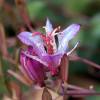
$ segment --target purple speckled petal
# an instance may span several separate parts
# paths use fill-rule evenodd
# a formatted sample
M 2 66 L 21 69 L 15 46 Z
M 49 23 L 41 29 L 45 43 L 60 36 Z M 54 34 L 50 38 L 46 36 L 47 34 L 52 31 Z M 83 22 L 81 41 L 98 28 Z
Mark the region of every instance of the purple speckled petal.
M 48 62 L 48 67 L 52 75 L 56 75 L 58 70 L 59 64 L 60 66 L 61 59 L 63 55 L 60 53 L 61 54 L 57 54 L 49 55 L 50 54 L 43 55 L 43 56 L 42 60 L 46 62 L 47 64 Z
M 32 59 L 37 61 L 42 64 L 46 67 L 48 66 L 48 64 L 37 56 L 33 56 L 33 55 L 26 53 L 28 52 L 23 52 L 24 55 Z M 43 58 L 43 57 L 42 56 L 42 58 Z
M 27 60 L 25 55 L 21 52 L 20 53 L 20 62 L 23 68 L 23 69 L 29 77 L 33 80 L 35 80 L 31 73 L 30 72 L 27 66 L 26 65 L 26 60 Z
M 58 51 L 59 52 L 63 52 L 61 53 L 66 52 L 67 48 L 68 48 L 68 44 L 69 40 L 70 40 L 75 37 L 75 36 L 79 30 L 80 29 L 80 25 L 78 24 L 73 24 L 71 25 L 67 28 L 61 32 L 59 33 L 62 33 L 58 35 L 59 42 Z
M 28 67 L 29 65 L 30 70 L 32 73 L 33 75 L 34 73 L 34 77 L 38 83 L 43 84 L 45 79 L 45 71 L 43 67 L 44 67 L 42 64 L 37 61 L 30 58 L 27 60 Z
M 32 38 L 32 33 L 28 32 L 22 32 L 17 36 L 21 41 L 22 42 L 27 45 L 32 45 L 33 43 L 32 39 L 31 41 L 30 38 L 31 36 Z
M 25 70 L 27 74 L 31 79 L 36 81 L 37 82 L 41 85 L 44 84 L 45 74 L 44 66 L 39 62 L 28 57 L 22 52 L 20 55 L 20 61 L 22 65 L 24 70 Z
M 53 30 L 53 28 L 51 23 L 49 19 L 47 18 L 45 29 L 48 36 Z
M 43 56 L 42 60 L 48 63 L 49 64 L 50 64 L 54 67 L 58 67 L 60 63 L 61 57 L 63 56 L 60 52 L 59 54 L 55 54 L 51 55 L 48 54 L 44 55 Z
M 21 32 L 18 36 L 18 37 L 21 41 L 22 42 L 27 45 L 30 46 L 32 46 L 35 53 L 39 56 L 41 56 L 42 53 L 46 53 L 45 49 L 44 48 L 43 40 L 41 39 L 40 35 L 36 35 L 32 36 L 32 33 L 28 32 Z

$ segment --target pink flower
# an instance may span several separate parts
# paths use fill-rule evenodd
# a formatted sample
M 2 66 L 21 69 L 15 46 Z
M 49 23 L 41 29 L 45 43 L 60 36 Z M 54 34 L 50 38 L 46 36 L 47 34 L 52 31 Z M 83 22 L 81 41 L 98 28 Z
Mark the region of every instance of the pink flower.
M 22 50 L 20 54 L 20 61 L 23 67 L 23 68 L 31 79 L 34 80 L 40 84 L 43 84 L 46 76 L 46 71 L 50 71 L 52 75 L 55 75 L 57 73 L 59 65 L 60 65 L 61 59 L 65 53 L 66 54 L 68 55 L 72 52 L 70 51 L 68 51 L 68 42 L 75 37 L 78 31 L 79 31 L 80 25 L 76 24 L 73 24 L 71 25 L 67 28 L 62 31 L 58 31 L 60 30 L 60 27 L 53 29 L 51 22 L 47 19 L 45 28 L 46 34 L 43 34 L 39 32 L 33 32 L 35 33 L 27 32 L 21 32 L 18 36 L 22 43 L 26 44 L 28 47 L 28 49 L 24 51 Z M 58 39 L 58 41 L 56 41 L 55 37 L 59 38 Z M 76 47 L 77 43 L 75 46 Z

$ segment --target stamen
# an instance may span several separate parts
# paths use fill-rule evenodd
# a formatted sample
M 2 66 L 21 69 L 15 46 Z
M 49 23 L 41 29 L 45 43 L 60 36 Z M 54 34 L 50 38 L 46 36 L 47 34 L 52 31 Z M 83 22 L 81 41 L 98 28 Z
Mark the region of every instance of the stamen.
M 60 32 L 56 32 L 56 33 L 52 35 L 55 36 L 59 34 L 60 34 Z
M 56 28 L 55 28 L 51 34 L 53 36 L 55 36 L 56 31 L 59 31 L 61 27 L 59 26 Z
M 60 30 L 60 26 L 59 26 L 53 30 L 53 33 L 52 31 L 50 35 L 52 39 L 52 40 L 51 44 L 53 48 L 53 52 L 56 52 L 57 51 L 57 47 L 55 39 L 55 34 L 58 34 L 55 32 Z

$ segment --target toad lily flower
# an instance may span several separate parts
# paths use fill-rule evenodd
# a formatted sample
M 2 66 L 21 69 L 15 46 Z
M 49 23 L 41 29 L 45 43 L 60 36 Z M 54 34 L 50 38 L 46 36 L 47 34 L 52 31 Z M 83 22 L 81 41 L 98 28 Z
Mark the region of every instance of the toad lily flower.
M 51 72 L 52 75 L 55 75 L 57 73 L 58 69 L 59 66 L 62 58 L 65 53 L 67 56 L 76 48 L 78 43 L 75 46 L 71 51 L 68 51 L 68 42 L 75 37 L 78 31 L 79 31 L 80 25 L 76 24 L 73 24 L 71 25 L 67 28 L 62 31 L 58 31 L 60 30 L 60 27 L 53 29 L 51 22 L 47 19 L 45 28 L 46 34 L 42 34 L 39 32 L 33 32 L 35 33 L 27 32 L 21 32 L 18 36 L 22 43 L 26 44 L 28 47 L 29 48 L 25 51 L 21 51 L 20 60 L 24 70 L 25 70 L 32 80 L 37 80 L 37 82 L 42 83 L 45 78 L 45 73 L 47 70 Z M 57 37 L 58 39 L 55 38 Z M 56 41 L 57 40 L 59 41 Z

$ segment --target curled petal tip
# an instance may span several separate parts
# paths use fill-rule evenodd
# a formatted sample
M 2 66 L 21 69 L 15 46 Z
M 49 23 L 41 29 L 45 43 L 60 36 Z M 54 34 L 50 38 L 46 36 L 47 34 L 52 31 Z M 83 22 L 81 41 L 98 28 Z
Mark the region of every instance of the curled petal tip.
M 79 30 L 80 28 L 80 24 L 72 24 L 71 27 L 69 26 L 71 28 L 73 28 L 71 29 L 75 32 L 72 33 L 76 34 Z
M 78 24 L 73 24 L 68 27 L 63 31 L 62 32 L 68 40 L 71 40 L 78 32 L 80 28 L 80 25 Z

